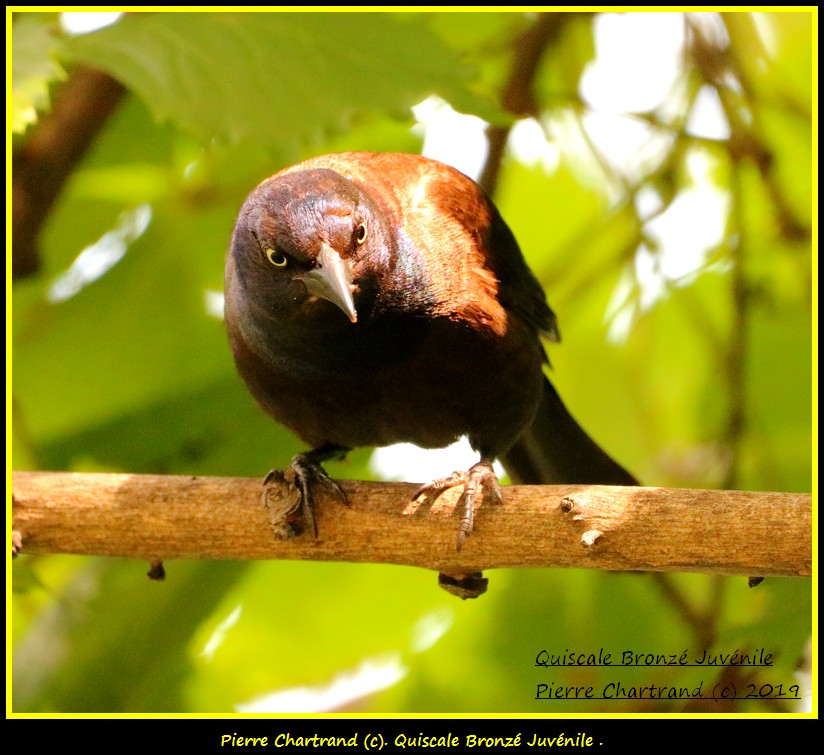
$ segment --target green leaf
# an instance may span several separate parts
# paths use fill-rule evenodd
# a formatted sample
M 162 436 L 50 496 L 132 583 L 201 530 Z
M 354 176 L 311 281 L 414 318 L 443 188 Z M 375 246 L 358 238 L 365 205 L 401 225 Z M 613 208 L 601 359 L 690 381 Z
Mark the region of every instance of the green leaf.
M 386 110 L 404 115 L 411 105 L 436 92 L 457 107 L 492 116 L 494 112 L 488 102 L 472 94 L 466 87 L 471 72 L 457 60 L 456 55 L 431 32 L 420 17 L 375 13 L 165 13 L 132 15 L 105 29 L 73 39 L 66 47 L 66 56 L 105 69 L 143 98 L 159 121 L 167 120 L 206 141 L 216 137 L 235 144 L 252 139 L 271 148 L 287 149 L 344 128 L 359 113 Z
M 65 72 L 54 57 L 60 41 L 54 36 L 48 23 L 52 14 L 25 13 L 13 24 L 12 41 L 12 97 L 11 102 L 12 120 L 11 125 L 13 133 L 24 133 L 28 127 L 36 122 L 39 114 L 47 110 L 49 106 L 49 86 L 52 82 L 65 78 Z

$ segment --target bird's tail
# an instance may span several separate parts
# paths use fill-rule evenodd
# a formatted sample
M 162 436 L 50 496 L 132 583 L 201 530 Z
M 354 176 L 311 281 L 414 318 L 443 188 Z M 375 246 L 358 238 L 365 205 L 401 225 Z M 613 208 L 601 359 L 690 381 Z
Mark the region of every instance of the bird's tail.
M 544 378 L 543 397 L 533 422 L 522 435 L 510 451 L 503 455 L 502 461 L 513 482 L 521 484 L 574 484 L 639 485 L 638 481 L 626 470 L 597 445 L 571 415 L 548 379 Z

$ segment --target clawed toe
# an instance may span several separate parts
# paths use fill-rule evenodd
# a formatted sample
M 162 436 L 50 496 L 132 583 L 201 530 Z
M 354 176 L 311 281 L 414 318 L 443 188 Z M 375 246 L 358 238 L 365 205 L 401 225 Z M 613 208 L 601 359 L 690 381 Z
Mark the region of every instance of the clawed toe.
M 491 463 L 485 460 L 481 460 L 467 471 L 457 471 L 445 478 L 437 479 L 420 487 L 413 496 L 413 501 L 424 497 L 432 503 L 447 490 L 462 484 L 464 488 L 456 506 L 462 510 L 461 524 L 456 541 L 456 550 L 460 552 L 467 537 L 474 529 L 476 502 L 480 499 L 487 499 L 497 504 L 502 503 L 502 496 L 499 483 Z
M 420 486 L 412 497 L 413 501 L 423 497 L 433 503 L 440 495 L 448 490 L 461 484 L 465 484 L 469 478 L 469 473 L 464 471 L 456 471 L 447 477 L 433 480 L 429 483 Z

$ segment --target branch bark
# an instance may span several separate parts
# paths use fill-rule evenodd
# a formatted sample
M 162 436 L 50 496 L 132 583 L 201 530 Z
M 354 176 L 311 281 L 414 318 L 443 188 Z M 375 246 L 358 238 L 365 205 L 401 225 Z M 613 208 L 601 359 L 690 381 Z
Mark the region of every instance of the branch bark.
M 163 559 L 303 559 L 404 564 L 458 574 L 503 567 L 571 567 L 610 570 L 677 571 L 770 576 L 810 576 L 811 570 L 812 501 L 809 494 L 592 486 L 512 486 L 505 489 L 503 505 L 480 508 L 475 529 L 461 552 L 454 551 L 459 515 L 454 509 L 456 495 L 444 494 L 435 506 L 417 510 L 409 503 L 415 484 L 340 481 L 350 501 L 348 508 L 322 494 L 318 496 L 319 538 L 274 539 L 267 511 L 260 503 L 261 484 L 259 479 L 108 474 L 14 472 L 13 477 L 13 526 L 23 552 L 84 554 L 138 558 L 151 561 Z M 294 488 L 284 485 L 273 492 L 286 499 L 295 496 Z

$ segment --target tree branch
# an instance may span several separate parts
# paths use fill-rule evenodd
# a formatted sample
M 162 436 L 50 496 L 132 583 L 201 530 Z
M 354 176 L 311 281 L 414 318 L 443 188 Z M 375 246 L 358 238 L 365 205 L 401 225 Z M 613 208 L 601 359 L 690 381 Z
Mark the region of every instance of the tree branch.
M 455 574 L 502 567 L 576 567 L 609 570 L 678 571 L 767 576 L 809 576 L 811 572 L 812 503 L 810 494 L 748 492 L 600 486 L 512 486 L 505 489 L 504 505 L 481 508 L 475 530 L 460 553 L 455 551 L 458 513 L 452 511 L 456 495 L 415 512 L 408 501 L 417 486 L 405 483 L 340 482 L 352 505 L 347 507 L 322 495 L 318 497 L 319 538 L 274 539 L 266 510 L 260 503 L 261 484 L 258 479 L 108 474 L 14 472 L 13 477 L 13 526 L 24 552 L 85 554 L 139 558 L 150 561 L 179 558 L 218 559 L 303 559 L 401 564 L 429 568 Z M 273 492 L 285 500 L 295 497 L 294 489 L 285 484 Z
M 533 90 L 533 85 L 539 70 L 541 62 L 549 47 L 557 41 L 565 24 L 579 14 L 570 12 L 544 12 L 537 15 L 534 23 L 514 41 L 515 56 L 509 76 L 501 95 L 501 105 L 505 110 L 518 117 L 537 116 L 539 109 Z M 487 129 L 488 154 L 478 183 L 489 196 L 494 196 L 502 161 L 511 126 L 490 125 Z
M 36 273 L 40 266 L 38 239 L 40 231 L 69 177 L 123 97 L 125 90 L 123 86 L 107 74 L 97 70 L 81 67 L 73 71 L 61 88 L 52 110 L 34 127 L 22 146 L 13 156 L 12 268 L 15 279 Z

